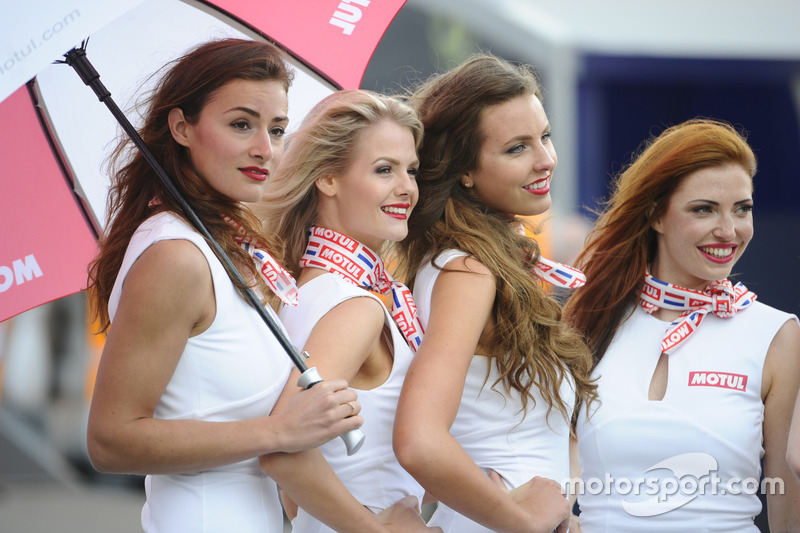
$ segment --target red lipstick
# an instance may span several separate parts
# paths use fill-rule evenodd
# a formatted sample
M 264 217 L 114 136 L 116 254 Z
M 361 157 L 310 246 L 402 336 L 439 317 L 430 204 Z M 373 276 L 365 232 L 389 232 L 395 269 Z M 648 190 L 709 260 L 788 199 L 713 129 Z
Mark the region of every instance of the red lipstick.
M 400 220 L 406 220 L 408 217 L 408 210 L 411 204 L 407 203 L 399 203 L 380 207 L 384 213 L 393 218 Z
M 727 244 L 725 245 L 708 245 L 698 246 L 697 248 L 703 256 L 714 263 L 723 264 L 731 262 L 734 258 L 736 254 L 735 253 L 736 245 L 732 244 Z
M 244 175 L 253 180 L 258 181 L 265 181 L 269 175 L 269 170 L 256 167 L 245 167 L 239 169 Z

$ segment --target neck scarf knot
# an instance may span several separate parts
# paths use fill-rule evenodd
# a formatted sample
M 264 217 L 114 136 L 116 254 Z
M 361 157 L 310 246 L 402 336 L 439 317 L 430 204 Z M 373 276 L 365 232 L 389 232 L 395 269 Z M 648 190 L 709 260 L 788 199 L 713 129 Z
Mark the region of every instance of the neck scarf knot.
M 403 284 L 394 280 L 386 271 L 382 261 L 375 252 L 353 239 L 334 230 L 321 227 L 311 227 L 309 231 L 309 239 L 306 251 L 300 261 L 300 266 L 304 268 L 308 267 L 319 268 L 335 274 L 356 285 L 364 287 L 379 293 L 392 295 L 390 313 L 404 337 L 415 352 L 421 342 L 424 331 L 417 315 L 417 309 L 411 291 Z
M 661 309 L 685 311 L 669 325 L 662 340 L 661 347 L 662 352 L 669 354 L 683 344 L 698 327 L 708 313 L 712 313 L 720 318 L 729 318 L 748 307 L 756 298 L 756 294 L 750 291 L 740 282 L 734 286 L 728 279 L 718 280 L 709 284 L 705 291 L 698 291 L 680 287 L 654 277 L 647 271 L 640 298 L 640 304 L 648 314 Z
M 586 276 L 578 269 L 540 256 L 533 268 L 533 273 L 542 280 L 555 286 L 572 289 L 583 286 L 586 282 Z M 517 233 L 521 235 L 525 235 L 524 225 L 520 224 L 517 227 Z
M 253 259 L 261 277 L 274 293 L 286 304 L 292 306 L 298 306 L 298 291 L 295 279 L 265 250 L 255 247 L 256 240 L 248 234 L 246 230 L 237 222 L 226 215 L 221 216 L 235 231 L 234 239 Z

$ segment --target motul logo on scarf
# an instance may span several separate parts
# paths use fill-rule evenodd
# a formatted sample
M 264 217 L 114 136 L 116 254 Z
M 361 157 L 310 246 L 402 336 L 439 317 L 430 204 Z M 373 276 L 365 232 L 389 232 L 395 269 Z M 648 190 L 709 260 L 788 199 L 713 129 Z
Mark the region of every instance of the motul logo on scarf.
M 404 302 L 395 302 L 393 309 L 392 315 L 400 330 L 408 340 L 418 336 L 422 333 L 416 326 L 417 322 L 412 318 L 416 314 L 417 308 L 411 291 L 406 290 L 399 296 Z M 409 313 L 401 312 L 400 309 L 407 309 Z M 399 293 L 395 293 L 393 298 L 397 299 Z M 412 346 L 415 350 L 419 343 L 417 342 L 416 346 Z
M 674 331 L 666 338 L 662 342 L 662 351 L 666 352 L 682 342 L 687 337 L 697 328 L 689 322 L 684 322 L 679 328 Z
M 277 272 L 274 267 L 274 266 L 268 263 L 264 263 L 261 269 L 261 272 L 267 280 L 271 280 L 273 282 L 277 282 L 279 277 Z
M 30 254 L 23 259 L 14 260 L 11 267 L 0 264 L 0 293 L 4 292 L 10 288 L 15 284 L 20 285 L 26 282 L 43 276 L 42 271 L 38 264 L 34 255 Z
M 409 321 L 409 317 L 408 317 L 403 314 L 399 314 L 394 318 L 398 327 L 403 335 L 407 337 L 413 337 L 419 333 L 413 323 L 414 322 Z
M 724 388 L 735 390 L 745 391 L 748 377 L 744 375 L 730 373 L 716 372 L 696 372 L 689 372 L 689 386 L 704 386 Z
M 358 6 L 368 7 L 371 0 L 342 0 L 339 4 L 337 9 L 329 22 L 332 25 L 342 28 L 343 34 L 348 35 L 352 34 L 357 22 L 362 18 L 362 10 Z
M 648 284 L 644 284 L 643 289 L 644 293 L 656 300 L 660 300 L 661 296 L 661 292 L 658 288 Z
M 361 278 L 364 274 L 364 269 L 360 266 L 344 256 L 333 248 L 323 245 L 320 249 L 319 255 L 320 257 L 329 261 L 344 272 L 357 279 Z
M 415 301 L 411 292 L 412 291 L 407 291 L 406 293 L 405 291 L 403 298 L 405 301 L 405 303 L 412 312 L 412 313 L 416 313 L 417 309 L 415 302 Z
M 314 227 L 313 231 L 315 236 L 322 237 L 335 243 L 352 253 L 354 253 L 358 247 L 358 242 L 351 238 L 345 235 L 326 228 L 318 227 Z

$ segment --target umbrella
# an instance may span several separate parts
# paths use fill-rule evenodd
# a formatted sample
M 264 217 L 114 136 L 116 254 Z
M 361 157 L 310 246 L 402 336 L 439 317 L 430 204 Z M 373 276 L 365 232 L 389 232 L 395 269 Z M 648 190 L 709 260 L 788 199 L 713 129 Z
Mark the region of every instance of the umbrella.
M 140 66 L 143 58 L 153 59 L 159 66 L 208 36 L 198 39 L 197 35 L 262 37 L 249 26 L 244 25 L 239 17 L 247 16 L 262 29 L 273 28 L 275 40 L 298 60 L 298 76 L 289 100 L 305 103 L 289 115 L 297 121 L 319 99 L 338 87 L 353 87 L 358 85 L 377 41 L 404 1 L 396 1 L 388 11 L 385 4 L 371 13 L 381 21 L 377 23 L 355 4 L 370 6 L 367 0 L 345 0 L 333 14 L 312 2 L 275 3 L 273 12 L 264 7 L 258 9 L 228 0 L 216 3 L 238 19 L 228 21 L 230 26 L 219 26 L 218 14 L 194 8 L 201 5 L 176 0 L 172 2 L 146 2 L 127 13 L 124 18 L 106 26 L 91 36 L 101 42 L 98 49 L 106 52 L 120 79 L 136 77 L 134 66 Z M 58 230 L 66 230 L 64 237 L 81 235 L 81 243 L 86 244 L 85 231 L 81 231 L 74 204 L 87 209 L 83 213 L 95 233 L 105 218 L 101 212 L 107 187 L 100 165 L 112 135 L 87 135 L 87 125 L 99 131 L 104 118 L 89 119 L 91 106 L 81 105 L 81 92 L 70 93 L 76 85 L 53 68 L 39 72 L 35 83 L 29 83 L 31 98 L 42 111 L 40 119 L 49 136 L 31 129 L 30 148 L 44 137 L 60 166 L 79 194 L 79 198 L 69 198 L 69 189 L 60 198 L 73 209 L 65 209 L 73 225 L 70 229 L 45 218 L 47 241 L 65 242 L 52 235 Z M 91 87 L 112 112 L 113 117 L 147 157 L 148 151 L 125 115 L 110 97 L 82 48 L 65 53 L 66 62 L 75 68 L 83 82 Z M 0 294 L 24 287 L 46 277 L 42 254 L 31 253 L 12 260 L 10 267 L 0 264 Z M 259 313 L 303 374 L 298 384 L 307 388 L 322 380 L 314 368 L 309 368 L 251 290 L 244 290 L 243 295 Z M 180 201 L 185 213 L 196 228 L 205 235 L 233 279 L 242 283 L 242 276 L 214 241 L 185 201 Z M 7 111 L 12 125 L 31 117 L 18 90 L 0 106 L 0 119 Z M 31 150 L 16 159 L 18 135 L 8 135 L 2 144 L 2 161 L 32 161 L 37 154 Z M 19 305 L 5 294 L 0 297 L 0 304 L 26 309 L 62 295 L 53 293 Z M 16 244 L 35 245 L 30 233 L 39 212 L 28 212 L 23 234 Z M 351 454 L 363 443 L 363 434 L 357 429 L 342 436 Z M 56 254 L 59 266 L 75 255 L 74 244 L 69 244 Z M 151 164 L 176 197 L 181 198 L 153 157 L 149 157 Z M 13 174 L 2 174 L 2 181 L 13 185 L 20 178 L 21 162 Z M 166 37 L 143 40 L 142 30 L 150 32 L 161 22 L 167 27 L 152 34 Z M 24 197 L 3 196 L 10 212 L 12 206 L 21 205 Z M 286 21 L 303 20 L 304 35 L 299 39 L 297 29 Z M 123 87 L 138 86 L 142 83 L 121 82 L 114 76 L 113 81 Z M 176 20 L 185 25 L 185 33 L 176 32 Z M 81 256 L 77 262 L 79 273 L 87 260 Z M 362 48 L 366 43 L 364 35 L 370 44 L 366 55 Z M 133 55 L 126 61 L 123 52 L 131 50 Z M 331 45 L 343 41 L 338 50 Z M 57 192 L 64 193 L 64 187 L 56 187 Z M 315 61 L 313 68 L 305 61 Z M 155 51 L 147 55 L 144 48 Z
M 30 79 L 34 77 L 60 54 L 71 48 L 82 39 L 139 5 L 144 0 L 72 0 L 67 7 L 62 0 L 36 0 L 35 6 L 18 7 L 5 9 L 0 22 L 0 103 Z
M 0 321 L 31 307 L 77 291 L 85 284 L 85 265 L 94 253 L 96 237 L 64 181 L 58 158 L 54 158 L 30 100 L 19 87 L 79 40 L 140 4 L 142 0 L 129 1 L 77 0 L 67 9 L 60 0 L 39 0 L 34 7 L 7 9 L 0 20 L 0 138 L 0 216 L 2 231 L 0 243 Z M 19 204 L 21 198 L 35 198 L 33 204 Z M 56 229 L 71 237 L 67 240 Z M 47 17 L 35 16 L 46 13 Z
M 312 105 L 335 89 L 358 87 L 370 57 L 385 30 L 405 1 L 342 0 L 337 4 L 309 0 L 217 1 L 175 0 L 82 0 L 69 4 L 76 7 L 62 16 L 63 3 L 58 0 L 39 0 L 34 14 L 21 7 L 0 21 L 0 99 L 9 94 L 0 104 L 0 227 L 4 228 L 0 248 L 0 321 L 43 303 L 80 291 L 86 286 L 86 266 L 96 252 L 96 239 L 103 226 L 108 179 L 103 164 L 119 131 L 117 123 L 69 67 L 49 64 L 89 36 L 88 55 L 115 99 L 126 111 L 134 106 L 137 98 L 150 86 L 150 74 L 201 41 L 225 37 L 268 38 L 289 52 L 296 67 L 296 80 L 290 92 L 290 124 L 297 124 Z M 59 13 L 44 23 L 38 13 Z M 17 87 L 33 74 L 37 75 L 23 87 Z M 137 114 L 128 111 L 135 126 Z

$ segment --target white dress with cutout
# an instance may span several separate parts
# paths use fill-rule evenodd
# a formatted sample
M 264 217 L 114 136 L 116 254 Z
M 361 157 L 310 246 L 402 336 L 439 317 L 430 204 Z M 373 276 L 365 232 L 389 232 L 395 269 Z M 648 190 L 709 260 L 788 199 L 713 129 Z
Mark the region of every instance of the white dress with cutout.
M 763 366 L 770 343 L 785 322 L 797 318 L 756 301 L 750 307 L 725 320 L 708 313 L 700 326 L 681 347 L 669 355 L 666 393 L 660 402 L 647 399 L 650 383 L 660 356 L 660 342 L 669 323 L 647 314 L 638 305 L 630 318 L 622 324 L 593 374 L 598 377 L 599 407 L 588 421 L 583 410 L 577 426 L 583 490 L 578 492 L 583 533 L 614 531 L 619 533 L 643 531 L 676 532 L 758 533 L 753 520 L 762 508 L 757 493 L 761 469 L 764 411 L 761 393 Z

